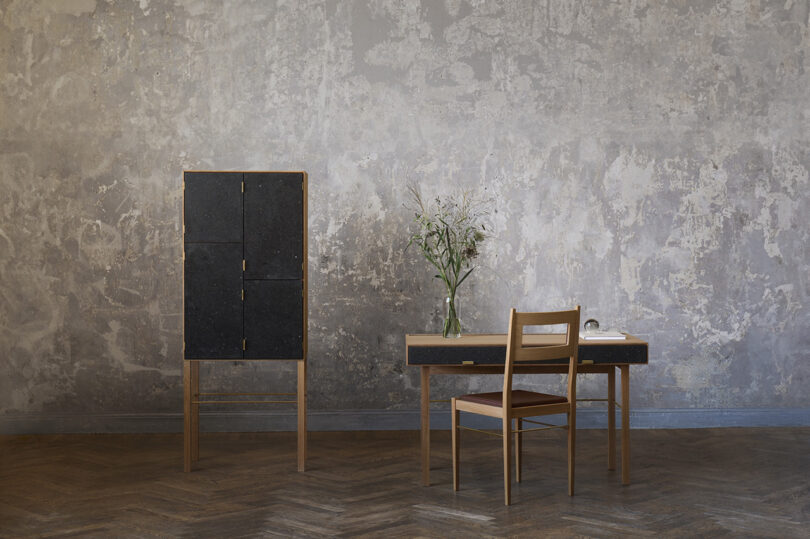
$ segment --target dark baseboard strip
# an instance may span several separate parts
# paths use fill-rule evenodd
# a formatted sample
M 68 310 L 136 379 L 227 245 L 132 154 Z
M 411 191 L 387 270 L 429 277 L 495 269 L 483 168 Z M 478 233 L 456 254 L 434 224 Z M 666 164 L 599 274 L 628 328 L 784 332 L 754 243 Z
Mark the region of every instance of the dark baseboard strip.
M 31 413 L 0 415 L 0 434 L 121 433 L 173 433 L 182 431 L 182 413 L 153 413 L 59 414 Z M 669 429 L 676 428 L 760 427 L 810 426 L 810 408 L 745 408 L 741 409 L 644 409 L 631 411 L 631 428 Z M 397 411 L 354 411 L 315 411 L 308 414 L 309 431 L 400 430 L 415 430 L 419 428 L 419 412 L 415 410 Z M 274 413 L 262 411 L 209 411 L 201 414 L 201 431 L 206 432 L 242 432 L 291 431 L 296 429 L 296 413 Z M 606 411 L 597 409 L 579 409 L 577 415 L 577 427 L 583 429 L 606 428 Z M 450 414 L 448 410 L 434 410 L 431 414 L 431 428 L 443 430 L 450 428 Z M 465 421 L 468 426 L 499 429 L 499 421 L 477 416 L 468 416 Z M 617 410 L 617 427 L 620 427 L 620 416 Z

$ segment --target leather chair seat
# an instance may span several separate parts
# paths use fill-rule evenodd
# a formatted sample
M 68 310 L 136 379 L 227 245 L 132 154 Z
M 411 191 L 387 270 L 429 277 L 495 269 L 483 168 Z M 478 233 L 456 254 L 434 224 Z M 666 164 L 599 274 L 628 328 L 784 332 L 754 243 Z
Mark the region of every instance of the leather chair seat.
M 522 390 L 512 390 L 512 407 L 522 407 L 562 403 L 568 402 L 566 397 Z M 478 403 L 496 407 L 502 407 L 502 402 L 503 392 L 494 392 L 462 395 L 456 399 L 459 400 Z

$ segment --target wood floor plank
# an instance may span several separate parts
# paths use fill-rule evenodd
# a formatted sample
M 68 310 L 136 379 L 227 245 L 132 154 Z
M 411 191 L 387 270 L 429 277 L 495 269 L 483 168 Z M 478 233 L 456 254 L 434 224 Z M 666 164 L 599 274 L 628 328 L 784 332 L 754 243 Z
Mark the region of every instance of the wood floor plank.
M 0 537 L 491 537 L 582 536 L 586 537 L 705 536 L 807 537 L 810 521 L 810 428 L 762 429 L 641 430 L 633 432 L 633 483 L 622 487 L 620 472 L 606 470 L 605 431 L 585 430 L 578 431 L 576 496 L 568 498 L 564 433 L 542 432 L 525 437 L 523 481 L 513 484 L 513 506 L 503 507 L 500 441 L 477 433 L 462 433 L 460 491 L 453 493 L 449 432 L 435 432 L 431 441 L 433 486 L 422 487 L 418 432 L 312 432 L 306 473 L 295 470 L 296 433 L 202 434 L 200 458 L 191 474 L 182 472 L 182 435 L 100 435 L 0 436 Z

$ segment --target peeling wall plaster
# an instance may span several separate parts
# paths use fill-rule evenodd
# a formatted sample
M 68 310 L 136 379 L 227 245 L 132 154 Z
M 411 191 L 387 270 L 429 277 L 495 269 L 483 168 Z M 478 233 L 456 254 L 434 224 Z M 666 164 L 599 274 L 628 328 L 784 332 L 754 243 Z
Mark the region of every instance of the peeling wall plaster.
M 68 2 L 0 0 L 0 380 L 0 413 L 178 411 L 181 407 L 181 174 L 183 169 L 305 169 L 310 173 L 310 409 L 416 409 L 418 374 L 404 367 L 403 333 L 439 330 L 441 288 L 416 252 L 404 251 L 411 214 L 403 207 L 408 181 L 421 184 L 428 195 L 474 187 L 497 199 L 492 235 L 462 293 L 462 316 L 469 331 L 505 331 L 508 308 L 545 310 L 582 303 L 585 315 L 650 340 L 651 365 L 634 371 L 633 404 L 637 407 L 810 407 L 810 314 L 808 292 L 810 222 L 810 79 L 805 65 L 810 49 L 808 1 L 651 1 L 601 2 L 461 1 L 133 1 L 75 0 Z M 224 364 L 203 369 L 205 383 L 220 389 L 279 389 L 294 387 L 292 367 Z M 496 379 L 436 379 L 435 395 L 497 386 Z M 559 389 L 558 378 L 526 381 L 534 388 Z M 582 392 L 597 391 L 603 382 L 582 380 Z

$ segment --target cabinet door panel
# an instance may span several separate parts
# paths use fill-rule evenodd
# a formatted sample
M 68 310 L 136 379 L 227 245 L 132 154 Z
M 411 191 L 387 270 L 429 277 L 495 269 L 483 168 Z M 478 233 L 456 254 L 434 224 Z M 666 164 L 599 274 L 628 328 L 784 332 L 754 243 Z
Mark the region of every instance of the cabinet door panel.
M 303 173 L 245 173 L 244 216 L 246 279 L 301 279 L 303 275 L 302 265 L 303 257 Z
M 186 359 L 242 359 L 243 316 L 242 293 L 242 244 L 205 244 L 199 243 L 185 245 L 184 287 L 185 291 L 184 334 Z
M 242 172 L 186 172 L 184 176 L 185 187 L 184 200 L 184 208 L 185 242 L 243 242 L 242 197 Z
M 244 327 L 246 343 L 245 359 L 299 359 L 303 357 L 303 300 L 302 293 L 303 282 L 299 280 L 246 280 L 244 309 L 245 317 Z

